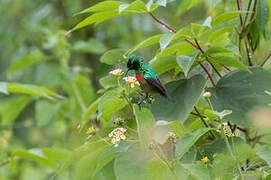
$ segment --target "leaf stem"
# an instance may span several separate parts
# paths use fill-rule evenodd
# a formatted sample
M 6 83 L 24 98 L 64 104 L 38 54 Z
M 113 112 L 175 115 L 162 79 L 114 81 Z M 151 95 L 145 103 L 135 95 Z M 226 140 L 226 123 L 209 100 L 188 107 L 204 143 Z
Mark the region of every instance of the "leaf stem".
M 237 7 L 239 11 L 242 10 L 242 5 L 241 7 L 242 1 L 240 0 L 236 0 L 237 4 Z M 241 26 L 243 26 L 243 23 L 242 14 L 239 15 L 240 21 Z
M 248 59 L 248 64 L 249 66 L 253 66 L 251 54 L 248 42 L 247 37 L 245 37 L 244 42 L 245 40 L 245 45 Z
M 265 64 L 269 59 L 271 57 L 271 53 L 270 53 L 261 64 L 260 66 L 263 67 Z
M 209 61 L 207 56 L 205 56 L 205 57 L 207 61 L 211 66 L 219 77 L 222 78 L 222 76 L 213 64 L 210 62 Z M 205 52 L 201 47 L 198 42 L 196 38 L 194 39 L 197 46 L 201 53 L 204 54 Z
M 176 30 L 175 30 L 164 23 L 158 19 L 150 12 L 149 11 L 150 16 L 160 24 L 164 27 L 171 31 L 171 32 L 176 33 Z
M 214 88 L 215 86 L 216 88 L 216 85 L 212 77 L 208 71 L 205 67 L 201 62 L 198 62 L 199 64 L 206 73 L 208 76 Z
M 198 109 L 197 109 L 195 105 L 194 108 L 196 112 L 205 126 L 206 128 L 210 128 L 208 124 L 200 113 Z M 214 140 L 216 138 L 212 131 L 209 131 L 209 132 L 213 138 Z

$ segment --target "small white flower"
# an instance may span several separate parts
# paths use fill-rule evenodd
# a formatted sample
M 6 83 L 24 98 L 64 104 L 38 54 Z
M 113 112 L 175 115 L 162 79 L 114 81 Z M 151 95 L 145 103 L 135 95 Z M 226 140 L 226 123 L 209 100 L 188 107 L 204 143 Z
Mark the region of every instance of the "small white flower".
M 125 73 L 121 70 L 123 69 L 116 69 L 109 72 L 109 73 L 115 76 L 121 76 Z
M 211 93 L 209 92 L 205 92 L 203 95 L 203 97 L 207 98 L 211 97 Z
M 124 140 L 126 139 L 126 135 L 125 137 L 124 132 L 125 132 L 128 130 L 124 128 L 117 128 L 115 129 L 111 132 L 110 132 L 108 136 L 111 137 L 112 137 L 111 143 L 114 144 L 114 147 L 118 147 L 119 145 L 118 141 L 119 142 L 120 140 Z
M 130 77 L 125 77 L 123 78 L 129 85 L 130 83 L 130 85 L 133 89 L 135 86 L 135 84 L 139 86 L 140 84 L 135 77 L 129 76 Z
M 120 137 L 123 141 L 124 139 L 125 141 L 126 137 L 125 135 L 121 135 Z

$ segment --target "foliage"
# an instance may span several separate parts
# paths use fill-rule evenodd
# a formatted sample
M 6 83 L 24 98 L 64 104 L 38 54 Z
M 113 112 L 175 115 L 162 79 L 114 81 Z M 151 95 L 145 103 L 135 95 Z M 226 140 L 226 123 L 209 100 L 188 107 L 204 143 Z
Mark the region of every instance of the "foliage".
M 39 0 L 35 1 L 3 1 L 0 7 L 3 16 L 0 21 L 3 27 L 0 31 L 1 46 L 0 71 L 0 179 L 139 179 L 250 179 L 267 179 L 271 177 L 270 139 L 271 115 L 271 84 L 271 68 L 269 60 L 270 28 L 269 8 L 271 4 L 270 0 L 241 0 L 235 1 L 215 0 L 185 0 L 179 1 L 153 0 L 117 1 L 113 0 L 92 2 L 60 0 L 52 2 Z M 142 91 L 132 72 L 124 79 L 124 73 L 128 57 L 133 54 L 141 55 L 151 66 L 165 85 L 171 98 L 170 100 L 155 94 L 144 101 L 140 107 L 136 104 L 142 99 Z M 181 28 L 177 30 L 166 24 L 171 24 Z M 166 23 L 156 17 L 154 13 L 163 18 Z

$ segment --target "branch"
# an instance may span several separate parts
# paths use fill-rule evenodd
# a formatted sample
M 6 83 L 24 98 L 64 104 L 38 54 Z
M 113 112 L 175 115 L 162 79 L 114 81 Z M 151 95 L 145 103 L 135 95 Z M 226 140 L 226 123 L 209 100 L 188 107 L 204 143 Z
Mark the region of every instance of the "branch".
M 241 0 L 236 0 L 238 9 L 239 11 L 242 10 L 242 4 L 241 6 L 242 2 Z M 240 19 L 240 21 L 241 27 L 243 25 L 242 14 L 239 15 Z
M 208 71 L 201 62 L 198 62 L 203 69 L 205 71 L 209 78 L 214 88 L 215 87 L 216 87 L 215 83 L 212 77 Z
M 209 126 L 205 120 L 204 119 L 204 118 L 200 113 L 196 107 L 195 105 L 194 108 L 197 114 L 198 115 L 205 126 L 207 128 L 209 128 Z M 212 131 L 209 131 L 211 135 L 214 139 L 216 138 Z
M 263 67 L 265 64 L 269 59 L 271 57 L 271 53 L 270 53 L 261 64 L 260 66 Z
M 248 64 L 249 66 L 253 66 L 252 60 L 251 57 L 252 59 L 251 55 L 248 42 L 247 38 L 243 39 L 245 40 L 245 45 L 248 59 Z
M 154 20 L 155 20 L 164 27 L 171 31 L 171 32 L 176 33 L 176 30 L 175 30 L 164 23 L 158 19 L 150 12 L 149 13 Z
M 222 76 L 216 68 L 212 63 L 208 61 L 208 57 L 206 55 L 206 59 L 215 71 L 220 78 L 222 78 Z M 201 52 L 203 55 L 205 52 L 201 47 L 198 42 L 196 38 L 194 39 L 198 48 Z

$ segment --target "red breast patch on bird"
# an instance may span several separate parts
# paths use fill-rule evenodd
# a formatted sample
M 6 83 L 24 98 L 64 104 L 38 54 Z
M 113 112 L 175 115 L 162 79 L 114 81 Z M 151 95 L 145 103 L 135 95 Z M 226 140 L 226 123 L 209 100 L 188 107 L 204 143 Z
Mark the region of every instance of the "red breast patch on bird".
M 141 80 L 143 77 L 143 73 L 137 73 L 136 75 L 136 79 L 139 80 Z

